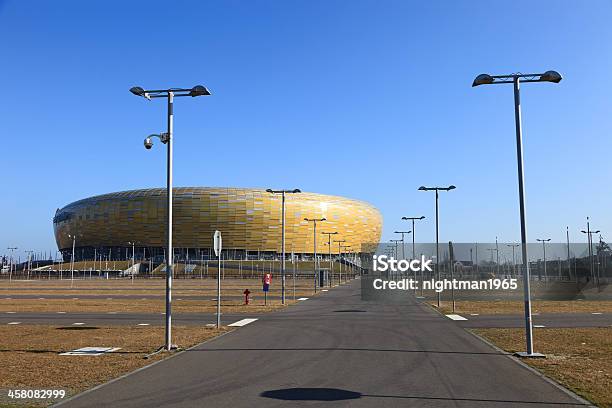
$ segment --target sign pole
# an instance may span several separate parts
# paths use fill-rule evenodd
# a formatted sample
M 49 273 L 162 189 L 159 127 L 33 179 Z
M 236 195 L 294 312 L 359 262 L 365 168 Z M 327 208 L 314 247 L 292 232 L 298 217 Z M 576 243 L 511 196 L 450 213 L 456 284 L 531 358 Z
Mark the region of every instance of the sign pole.
M 217 318 L 216 327 L 220 329 L 221 321 L 221 267 L 221 253 L 219 250 L 218 259 L 218 265 L 217 286 Z

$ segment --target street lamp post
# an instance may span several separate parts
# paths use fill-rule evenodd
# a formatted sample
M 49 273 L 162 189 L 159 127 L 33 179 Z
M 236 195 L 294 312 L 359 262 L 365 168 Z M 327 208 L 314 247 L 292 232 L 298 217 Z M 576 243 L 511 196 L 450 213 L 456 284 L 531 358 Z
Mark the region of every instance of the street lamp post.
M 10 252 L 11 250 L 9 269 L 9 281 L 12 281 L 13 260 L 14 256 L 14 251 L 18 249 L 17 247 L 9 247 L 7 248 Z
M 402 220 L 411 220 L 412 222 L 412 260 L 416 259 L 415 258 L 415 220 L 421 220 L 425 219 L 425 215 L 420 217 L 402 217 Z M 423 277 L 423 272 L 421 269 L 421 298 L 423 295 Z M 415 273 L 415 281 L 416 279 L 416 271 Z
M 318 266 L 317 251 L 317 247 L 316 232 L 317 222 L 322 222 L 327 221 L 325 217 L 321 218 L 304 218 L 304 221 L 313 222 L 313 237 L 314 269 L 314 290 L 316 294 L 317 289 L 318 271 L 317 264 Z
M 402 259 L 405 259 L 405 250 L 404 243 L 405 243 L 404 239 L 404 235 L 407 234 L 409 234 L 413 231 L 394 231 L 394 233 L 399 234 L 401 234 L 401 239 L 400 239 L 402 251 Z
M 555 71 L 547 71 L 542 74 L 517 74 L 493 76 L 486 74 L 481 74 L 477 76 L 473 82 L 472 87 L 490 84 L 497 84 L 512 83 L 514 89 L 515 125 L 517 158 L 519 201 L 521 232 L 522 258 L 524 270 L 524 291 L 525 313 L 526 343 L 526 352 L 516 353 L 522 357 L 542 357 L 542 354 L 533 352 L 533 345 L 532 324 L 529 273 L 529 263 L 527 251 L 526 215 L 523 161 L 522 132 L 520 101 L 520 82 L 546 82 L 559 83 L 562 79 L 561 75 Z
M 393 239 L 389 241 L 392 242 L 395 244 L 394 251 L 395 258 L 399 258 L 398 249 L 398 243 L 402 241 L 400 240 L 395 240 Z M 393 274 L 393 271 L 390 272 Z M 396 271 L 396 275 L 398 274 Z
M 497 235 L 495 239 L 496 249 L 496 265 L 497 263 L 496 270 L 496 274 L 499 275 L 499 269 L 500 265 L 499 260 L 499 248 Z
M 137 96 L 143 97 L 149 100 L 153 98 L 167 98 L 167 132 L 148 136 L 144 141 L 144 145 L 146 149 L 150 149 L 153 145 L 153 137 L 159 138 L 162 143 L 167 145 L 167 251 L 166 274 L 166 295 L 165 334 L 165 344 L 164 348 L 169 351 L 177 347 L 171 343 L 171 298 L 173 265 L 172 225 L 173 213 L 172 176 L 173 166 L 172 162 L 173 156 L 173 105 L 174 97 L 178 97 L 189 96 L 194 97 L 212 95 L 206 87 L 198 85 L 190 89 L 183 89 L 177 88 L 158 90 L 145 90 L 140 87 L 131 87 L 130 92 Z
M 587 234 L 588 253 L 589 257 L 589 264 L 591 277 L 595 281 L 594 267 L 592 243 L 592 235 L 595 234 L 600 233 L 600 230 L 592 231 L 591 232 L 590 225 L 590 221 L 588 216 L 587 219 L 587 230 L 581 230 L 581 232 Z
M 344 254 L 350 255 L 350 251 L 351 245 L 343 245 L 341 246 Z M 345 276 L 345 280 L 347 280 L 348 282 L 349 276 L 349 271 L 352 271 L 352 263 L 349 263 L 347 266 Z
M 435 191 L 435 195 L 436 229 L 436 270 L 437 280 L 440 281 L 439 254 L 439 195 L 439 191 L 449 191 L 457 188 L 453 185 L 451 185 L 447 187 L 428 187 L 422 186 L 417 189 L 420 191 Z M 437 307 L 440 308 L 441 294 L 440 292 L 437 292 Z
M 570 227 L 566 226 L 566 230 L 567 248 L 567 252 L 568 272 L 568 278 L 571 282 L 571 269 L 570 250 L 569 232 L 569 228 Z
M 413 231 L 396 231 L 393 233 L 400 234 L 401 234 L 401 241 L 402 255 L 402 259 L 405 259 L 405 245 L 404 236 L 405 234 L 409 234 Z M 416 270 L 413 272 L 414 276 L 414 280 L 416 283 Z M 416 285 L 415 287 L 415 295 L 416 293 Z M 413 248 L 413 254 L 414 252 L 414 246 Z M 413 257 L 411 260 L 414 259 Z
M 328 241 L 327 246 L 328 244 L 329 265 L 329 286 L 330 288 L 332 284 L 333 272 L 333 264 L 331 252 L 331 236 L 336 234 L 337 236 L 338 232 L 320 232 L 324 235 L 328 235 Z
M 132 259 L 131 276 L 132 284 L 134 280 L 135 268 L 135 242 L 128 242 L 128 244 L 132 246 Z
M 341 248 L 342 244 L 346 242 L 346 240 L 334 240 L 335 243 L 338 243 L 338 247 L 339 267 L 339 282 L 341 285 L 342 281 L 342 265 Z
M 302 191 L 300 189 L 286 190 L 278 190 L 268 189 L 265 191 L 272 194 L 276 194 L 280 193 L 282 197 L 282 219 L 281 223 L 282 227 L 282 249 L 281 272 L 281 299 L 283 306 L 285 303 L 285 290 L 286 286 L 285 269 L 285 209 L 285 195 L 291 193 L 299 193 Z
M 507 246 L 512 248 L 513 269 L 513 274 L 516 278 L 516 271 L 515 252 L 515 248 L 519 246 L 519 244 L 507 244 Z
M 71 234 L 67 235 L 71 238 L 72 238 L 72 247 L 71 266 L 71 286 L 74 279 L 74 273 L 75 249 L 76 235 L 69 235 Z
M 544 271 L 544 275 L 545 283 L 549 282 L 548 281 L 547 271 L 546 260 L 546 250 L 545 243 L 551 241 L 551 239 L 549 238 L 547 239 L 535 239 L 539 242 L 542 242 L 543 248 L 543 253 Z
M 32 255 L 34 251 L 32 250 L 27 250 L 23 252 L 26 252 L 28 255 L 28 260 L 27 264 L 28 266 L 27 280 L 29 280 L 29 278 L 31 271 L 31 261 Z

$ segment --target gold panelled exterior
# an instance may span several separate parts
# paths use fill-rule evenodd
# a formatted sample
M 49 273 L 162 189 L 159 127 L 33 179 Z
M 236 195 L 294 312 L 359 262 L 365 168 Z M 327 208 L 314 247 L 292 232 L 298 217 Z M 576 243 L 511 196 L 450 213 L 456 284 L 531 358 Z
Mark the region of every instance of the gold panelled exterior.
M 211 248 L 214 230 L 222 231 L 224 249 L 281 252 L 281 195 L 255 189 L 186 187 L 174 189 L 174 247 L 179 248 Z M 165 247 L 166 189 L 143 189 L 100 195 L 75 202 L 57 210 L 54 220 L 54 231 L 59 250 L 66 250 L 72 246 L 70 235 L 76 234 L 79 247 L 98 247 L 127 246 L 129 242 L 136 242 L 138 246 L 153 247 Z M 376 208 L 364 202 L 340 197 L 313 193 L 286 194 L 286 252 L 308 254 L 313 253 L 313 225 L 303 218 L 326 218 L 328 221 L 317 223 L 317 247 L 319 252 L 328 253 L 327 238 L 319 232 L 339 232 L 332 239 L 346 241 L 343 245 L 350 245 L 352 250 L 359 250 L 361 244 L 379 242 L 382 229 L 382 216 Z M 338 253 L 338 244 L 332 244 L 332 253 Z

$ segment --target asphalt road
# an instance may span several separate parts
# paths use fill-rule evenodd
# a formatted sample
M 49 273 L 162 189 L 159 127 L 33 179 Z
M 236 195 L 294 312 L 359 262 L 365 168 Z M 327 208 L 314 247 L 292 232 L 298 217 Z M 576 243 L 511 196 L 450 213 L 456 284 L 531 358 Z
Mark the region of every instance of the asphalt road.
M 503 353 L 492 348 L 454 322 L 410 298 L 403 304 L 377 304 L 360 301 L 358 282 L 353 282 L 279 312 L 263 315 L 255 322 L 154 365 L 64 402 L 61 407 L 308 407 L 316 406 L 335 407 L 487 407 L 580 406 L 580 402 Z
M 49 312 L 41 313 L 37 312 L 15 313 L 0 312 L 0 324 L 6 324 L 17 321 L 23 324 L 69 325 L 75 322 L 82 322 L 88 325 L 100 326 L 119 325 L 135 325 L 145 323 L 152 325 L 165 325 L 163 313 L 138 313 L 116 312 L 97 313 Z M 533 316 L 533 325 L 551 328 L 594 327 L 612 327 L 612 313 L 593 314 L 589 313 L 577 313 L 573 314 L 545 314 Z M 478 315 L 460 314 L 468 320 L 462 321 L 453 322 L 464 328 L 521 328 L 525 326 L 521 315 Z M 173 313 L 173 319 L 177 324 L 186 325 L 195 325 L 211 323 L 216 321 L 216 315 L 209 313 Z M 236 319 L 256 316 L 259 313 L 232 313 L 223 315 L 224 323 Z

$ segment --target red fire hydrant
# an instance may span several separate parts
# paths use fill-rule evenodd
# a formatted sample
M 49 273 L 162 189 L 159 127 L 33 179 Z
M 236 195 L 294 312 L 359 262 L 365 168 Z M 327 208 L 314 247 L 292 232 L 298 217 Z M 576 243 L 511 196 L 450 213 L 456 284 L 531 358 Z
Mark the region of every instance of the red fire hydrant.
M 249 305 L 249 296 L 250 292 L 247 287 L 243 293 L 245 296 L 245 305 Z

